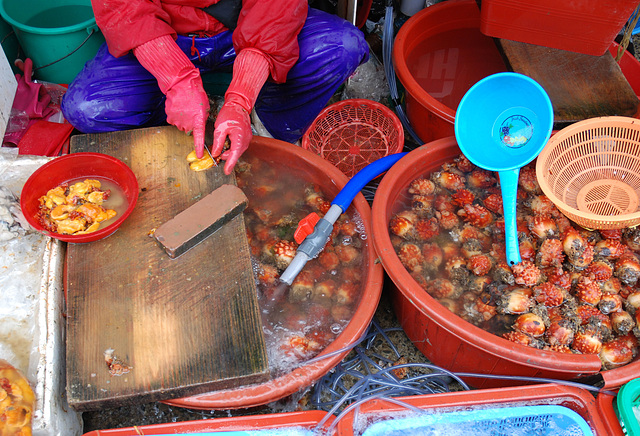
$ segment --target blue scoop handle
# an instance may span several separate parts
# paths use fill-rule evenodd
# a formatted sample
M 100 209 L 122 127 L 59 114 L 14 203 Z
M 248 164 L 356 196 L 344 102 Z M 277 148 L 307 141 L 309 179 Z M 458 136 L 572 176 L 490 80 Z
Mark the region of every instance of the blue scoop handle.
M 517 232 L 516 214 L 517 194 L 518 181 L 520 168 L 516 168 L 511 170 L 499 171 L 501 189 L 503 204 L 503 213 L 505 224 L 505 240 L 507 261 L 510 266 L 517 264 L 521 262 Z

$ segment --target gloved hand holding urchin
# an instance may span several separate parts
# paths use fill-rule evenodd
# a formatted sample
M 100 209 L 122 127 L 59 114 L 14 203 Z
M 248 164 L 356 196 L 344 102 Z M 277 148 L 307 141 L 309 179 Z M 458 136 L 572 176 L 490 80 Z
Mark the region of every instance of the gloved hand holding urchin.
M 270 61 L 263 53 L 256 49 L 248 48 L 241 51 L 236 58 L 233 69 L 233 78 L 225 94 L 225 102 L 216 119 L 212 151 L 213 158 L 220 156 L 226 162 L 224 168 L 225 174 L 230 174 L 241 155 L 247 150 L 252 137 L 250 113 L 261 89 L 270 75 Z M 230 148 L 224 152 L 224 145 L 227 137 L 230 141 Z

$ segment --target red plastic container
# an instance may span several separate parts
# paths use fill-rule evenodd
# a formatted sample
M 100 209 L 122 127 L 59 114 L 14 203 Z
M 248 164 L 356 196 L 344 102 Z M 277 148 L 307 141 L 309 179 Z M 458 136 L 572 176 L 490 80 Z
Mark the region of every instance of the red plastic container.
M 624 433 L 622 429 L 618 418 L 614 409 L 614 395 L 603 393 L 599 393 L 596 399 L 598 409 L 603 419 L 607 431 L 604 434 L 611 436 L 624 436 Z
M 640 99 L 640 62 L 626 49 L 618 63 L 625 77 L 635 93 Z M 619 44 L 615 42 L 609 47 L 609 51 L 614 58 L 616 57 L 618 50 Z M 638 113 L 635 117 L 639 117 Z
M 391 242 L 388 227 L 394 206 L 411 181 L 418 177 L 429 174 L 461 153 L 453 136 L 426 144 L 405 156 L 386 173 L 377 190 L 373 205 L 373 235 L 374 245 L 384 267 L 392 282 L 389 287 L 395 313 L 406 334 L 423 354 L 436 365 L 455 372 L 552 378 L 557 379 L 573 379 L 600 373 L 608 389 L 618 387 L 640 374 L 640 359 L 622 367 L 601 372 L 601 363 L 597 355 L 567 354 L 541 350 L 514 343 L 490 333 L 463 320 L 436 301 L 415 281 L 400 261 Z M 472 386 L 481 388 L 522 384 L 516 381 L 505 381 L 470 377 L 467 381 Z
M 638 0 L 584 0 L 567 2 L 554 0 L 483 0 L 481 6 L 481 30 L 484 35 L 592 55 L 599 56 L 605 53 L 638 5 Z
M 99 430 L 88 432 L 83 436 L 127 436 L 171 434 L 186 434 L 200 432 L 239 431 L 280 429 L 294 427 L 300 427 L 313 430 L 326 415 L 326 412 L 318 411 L 303 411 L 286 413 L 224 418 L 150 425 L 106 430 Z M 330 425 L 335 418 L 330 415 L 325 424 Z
M 376 262 L 377 255 L 369 238 L 363 245 L 363 255 L 368 274 L 363 279 L 364 288 L 360 303 L 353 315 L 351 320 L 341 333 L 318 357 L 326 356 L 312 363 L 294 369 L 289 373 L 260 384 L 249 385 L 240 388 L 223 390 L 180 399 L 168 400 L 166 404 L 195 409 L 232 409 L 253 407 L 266 404 L 283 398 L 311 385 L 329 371 L 349 353 L 350 346 L 366 332 L 376 310 L 381 295 L 384 276 L 382 266 Z M 263 160 L 271 162 L 286 162 L 297 170 L 308 174 L 310 182 L 317 184 L 329 198 L 334 198 L 346 184 L 349 179 L 334 166 L 314 153 L 288 143 L 269 138 L 254 136 L 246 155 L 258 157 Z M 362 194 L 358 194 L 351 205 L 359 214 L 365 227 L 367 235 L 371 235 L 371 208 Z
M 127 165 L 114 157 L 99 153 L 75 153 L 53 159 L 36 170 L 25 183 L 21 193 L 21 209 L 26 219 L 33 228 L 46 235 L 66 242 L 77 243 L 91 242 L 108 236 L 115 232 L 135 208 L 138 196 L 138 184 L 135 175 Z M 39 206 L 38 199 L 52 189 L 63 183 L 82 180 L 88 178 L 96 178 L 100 180 L 107 180 L 116 184 L 121 190 L 127 203 L 127 208 L 113 223 L 94 232 L 81 235 L 66 235 L 49 232 L 35 219 Z
M 396 398 L 406 403 L 429 412 L 444 412 L 448 410 L 467 410 L 476 407 L 513 407 L 531 405 L 558 405 L 566 407 L 577 413 L 585 420 L 596 435 L 610 435 L 604 422 L 597 409 L 595 398 L 587 390 L 555 384 L 544 384 L 509 388 L 476 390 Z M 355 412 L 351 411 L 339 420 L 336 424 L 337 436 L 349 436 L 360 434 L 361 424 L 390 417 L 394 413 L 407 412 L 407 408 L 381 399 L 374 399 L 361 405 L 358 412 L 358 420 L 354 422 Z
M 412 16 L 400 29 L 394 43 L 393 60 L 398 78 L 406 90 L 406 114 L 413 128 L 424 143 L 454 135 L 454 120 L 457 107 L 461 99 L 471 86 L 481 79 L 491 74 L 508 71 L 492 38 L 480 33 L 481 15 L 475 0 L 448 0 L 426 8 Z M 640 96 L 640 62 L 627 51 L 619 63 L 623 73 L 636 93 Z M 614 43 L 610 50 L 615 54 L 618 45 Z M 555 2 L 560 6 L 567 2 Z M 626 4 L 629 0 L 620 1 Z
M 406 114 L 413 128 L 423 143 L 453 135 L 455 114 L 458 104 L 468 89 L 479 80 L 491 74 L 508 71 L 492 39 L 480 33 L 480 12 L 475 0 L 447 0 L 424 9 L 412 16 L 400 29 L 394 42 L 393 51 L 393 60 L 398 78 L 406 90 Z

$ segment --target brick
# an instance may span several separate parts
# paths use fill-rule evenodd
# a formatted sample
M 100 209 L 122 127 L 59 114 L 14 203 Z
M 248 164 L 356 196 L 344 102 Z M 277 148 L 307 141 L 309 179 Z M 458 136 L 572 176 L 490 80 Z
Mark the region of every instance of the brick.
M 169 256 L 173 258 L 180 256 L 207 238 L 240 213 L 246 208 L 248 201 L 242 190 L 235 186 L 226 184 L 218 188 L 188 208 L 157 228 L 153 235 Z

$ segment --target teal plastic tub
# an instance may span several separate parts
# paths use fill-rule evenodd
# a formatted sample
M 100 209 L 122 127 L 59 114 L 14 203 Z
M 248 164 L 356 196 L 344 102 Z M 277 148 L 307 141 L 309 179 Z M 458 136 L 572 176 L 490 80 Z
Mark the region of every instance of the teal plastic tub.
M 95 56 L 98 49 L 104 42 L 104 38 L 96 24 L 90 0 L 0 0 L 0 15 L 14 30 L 25 56 L 32 59 L 34 66 L 34 78 L 60 84 L 69 84 L 81 70 L 86 62 Z
M 640 378 L 635 378 L 621 387 L 614 402 L 614 409 L 619 420 L 621 426 L 624 433 L 630 436 L 640 436 Z

